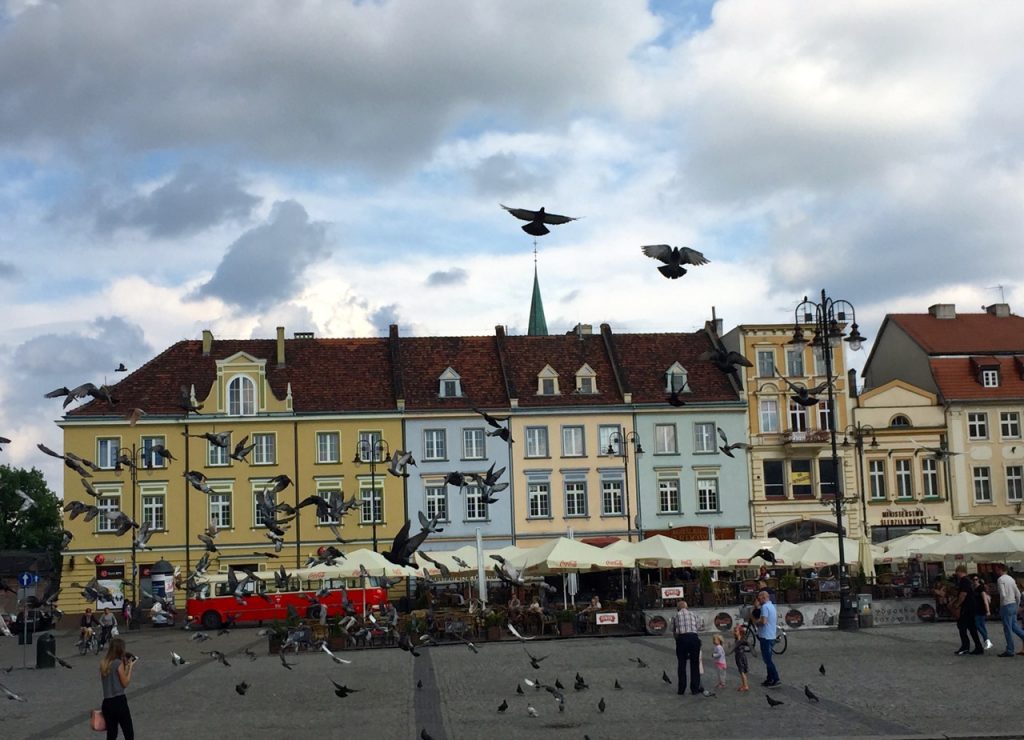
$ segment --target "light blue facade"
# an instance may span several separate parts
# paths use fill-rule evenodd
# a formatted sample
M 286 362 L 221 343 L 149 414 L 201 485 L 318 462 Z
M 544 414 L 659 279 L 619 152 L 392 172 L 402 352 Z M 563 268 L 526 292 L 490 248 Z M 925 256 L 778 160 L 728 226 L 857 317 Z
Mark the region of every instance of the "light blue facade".
M 426 551 L 451 550 L 476 542 L 476 533 L 479 528 L 487 550 L 512 545 L 513 527 L 513 495 L 509 462 L 509 445 L 498 437 L 487 436 L 488 427 L 479 414 L 452 416 L 436 414 L 431 416 L 407 418 L 404 423 L 404 433 L 407 449 L 412 452 L 417 465 L 409 468 L 409 476 L 406 480 L 406 502 L 409 518 L 418 524 L 418 512 L 432 513 L 429 508 L 435 506 L 439 489 L 443 489 L 447 519 L 438 524 L 445 531 L 428 537 L 422 549 Z M 482 508 L 473 498 L 474 492 L 443 483 L 445 476 L 452 472 L 484 474 L 493 463 L 495 471 L 504 467 L 499 483 L 509 482 L 509 487 L 493 496 L 499 500 Z M 478 444 L 482 436 L 483 448 Z
M 732 450 L 733 459 L 720 451 L 721 441 L 717 429 L 723 430 L 730 442 L 747 442 L 747 408 L 744 402 L 730 404 L 695 404 L 680 408 L 670 408 L 635 413 L 633 422 L 645 454 L 636 457 L 636 471 L 630 471 L 630 484 L 638 483 L 639 517 L 640 528 L 644 535 L 681 527 L 734 528 L 736 538 L 750 537 L 749 480 L 748 451 L 741 449 Z

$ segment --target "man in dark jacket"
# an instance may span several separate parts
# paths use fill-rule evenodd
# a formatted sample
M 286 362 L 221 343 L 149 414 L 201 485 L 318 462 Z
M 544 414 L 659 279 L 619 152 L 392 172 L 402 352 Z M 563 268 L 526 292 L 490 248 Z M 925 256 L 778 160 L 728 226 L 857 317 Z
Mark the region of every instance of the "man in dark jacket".
M 957 581 L 957 594 L 951 610 L 957 614 L 957 625 L 961 642 L 960 648 L 956 651 L 956 655 L 983 655 L 984 651 L 976 625 L 977 603 L 973 586 L 967 575 L 966 566 L 960 565 L 955 570 Z M 968 633 L 973 640 L 975 649 L 971 652 Z

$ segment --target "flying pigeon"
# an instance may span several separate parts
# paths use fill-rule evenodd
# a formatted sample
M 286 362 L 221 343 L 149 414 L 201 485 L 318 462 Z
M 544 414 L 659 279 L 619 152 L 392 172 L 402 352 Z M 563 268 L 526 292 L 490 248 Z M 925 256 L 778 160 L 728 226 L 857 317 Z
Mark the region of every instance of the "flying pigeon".
M 733 373 L 737 371 L 738 366 L 753 367 L 753 363 L 738 352 L 718 349 L 714 349 L 705 352 L 698 356 L 698 360 L 706 360 L 712 362 L 722 373 Z
M 717 427 L 718 436 L 722 439 L 723 444 L 719 446 L 719 450 L 723 452 L 727 456 L 731 458 L 735 457 L 731 450 L 738 449 L 748 450 L 753 447 L 748 443 L 740 442 L 730 444 L 725 432 L 721 427 Z
M 518 208 L 512 208 L 499 204 L 505 210 L 518 219 L 530 222 L 521 227 L 523 231 L 533 236 L 539 237 L 548 234 L 550 230 L 544 225 L 561 225 L 579 219 L 577 218 L 547 213 L 543 207 L 536 211 Z
M 703 265 L 709 262 L 702 253 L 687 247 L 675 247 L 666 244 L 650 245 L 641 247 L 642 252 L 649 257 L 665 263 L 657 269 L 668 279 L 676 279 L 686 274 L 687 270 L 682 266 L 687 264 L 697 266 Z

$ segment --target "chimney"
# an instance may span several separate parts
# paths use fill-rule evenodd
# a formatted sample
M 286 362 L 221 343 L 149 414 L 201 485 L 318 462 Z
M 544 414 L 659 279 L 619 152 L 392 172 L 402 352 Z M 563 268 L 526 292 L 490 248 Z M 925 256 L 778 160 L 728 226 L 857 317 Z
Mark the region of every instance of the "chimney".
M 723 323 L 723 319 L 717 317 L 716 311 L 716 307 L 712 305 L 712 316 L 711 321 L 713 329 L 716 335 L 720 337 L 722 335 L 724 326 Z
M 593 326 L 590 324 L 586 324 L 578 323 L 571 331 L 566 333 L 575 334 L 580 337 L 593 334 Z
M 955 319 L 956 315 L 955 304 L 935 304 L 929 307 L 928 312 L 930 315 L 937 319 Z
M 202 332 L 202 356 L 207 357 L 209 356 L 212 348 L 213 338 L 212 331 L 204 329 Z
M 279 325 L 276 329 L 276 360 L 278 368 L 283 368 L 285 365 L 285 328 Z
M 851 399 L 855 399 L 859 397 L 859 393 L 857 383 L 857 370 L 854 368 L 850 368 L 847 373 L 847 389 L 848 395 Z
M 1008 318 L 1011 314 L 1009 304 L 1005 303 L 996 303 L 985 307 L 985 311 L 990 315 L 1001 318 Z

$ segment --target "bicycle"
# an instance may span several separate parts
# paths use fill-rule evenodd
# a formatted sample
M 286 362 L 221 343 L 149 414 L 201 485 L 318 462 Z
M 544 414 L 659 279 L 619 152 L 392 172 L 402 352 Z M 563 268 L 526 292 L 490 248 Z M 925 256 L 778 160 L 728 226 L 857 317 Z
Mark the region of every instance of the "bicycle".
M 79 650 L 79 654 L 84 656 L 91 651 L 93 655 L 97 655 L 100 648 L 99 639 L 95 631 L 91 631 L 89 637 L 85 639 L 80 639 L 77 645 Z
M 772 648 L 773 655 L 783 655 L 788 647 L 788 638 L 783 625 L 779 624 L 777 628 L 777 636 Z M 753 653 L 758 647 L 758 638 L 756 632 L 756 627 L 753 623 L 748 622 L 745 632 L 745 640 Z

